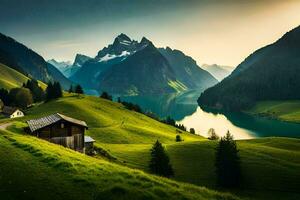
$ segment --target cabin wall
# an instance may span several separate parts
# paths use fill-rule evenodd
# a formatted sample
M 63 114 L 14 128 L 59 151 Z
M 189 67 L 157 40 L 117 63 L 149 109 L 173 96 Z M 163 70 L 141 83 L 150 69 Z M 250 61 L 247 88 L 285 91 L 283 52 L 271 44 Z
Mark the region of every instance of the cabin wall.
M 56 123 L 43 128 L 37 131 L 36 136 L 40 138 L 44 139 L 56 144 L 59 144 L 66 147 L 73 149 L 77 151 L 83 152 L 84 146 L 84 136 L 85 128 L 65 121 L 60 121 Z

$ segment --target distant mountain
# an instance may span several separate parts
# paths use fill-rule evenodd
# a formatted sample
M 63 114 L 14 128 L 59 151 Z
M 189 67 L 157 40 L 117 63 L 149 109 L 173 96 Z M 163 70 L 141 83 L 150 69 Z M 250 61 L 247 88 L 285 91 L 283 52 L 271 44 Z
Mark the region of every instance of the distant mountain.
M 56 67 L 64 76 L 68 77 L 68 78 L 72 76 L 81 68 L 84 63 L 92 58 L 89 57 L 81 54 L 77 54 L 76 56 L 73 65 L 72 63 L 68 61 L 69 62 L 59 62 L 54 59 L 48 60 L 47 62 Z
M 70 86 L 71 82 L 65 77 L 56 69 L 48 69 L 47 63 L 40 55 L 13 39 L 0 33 L 0 62 L 28 76 L 44 82 L 53 81 L 63 81 L 62 87 L 67 88 Z
M 226 78 L 218 84 L 202 93 L 198 101 L 200 105 L 205 106 L 216 107 L 221 109 L 234 110 L 240 110 L 249 108 L 258 101 L 265 100 L 281 100 L 300 99 L 300 80 L 299 76 L 300 72 L 300 27 L 297 27 L 284 35 L 284 36 L 274 43 L 258 50 L 252 54 L 235 69 L 230 76 Z
M 65 61 L 67 62 L 64 61 L 60 61 L 62 62 L 58 61 L 54 60 L 56 59 L 51 59 L 47 61 L 49 63 L 54 66 L 60 71 L 63 73 L 63 71 L 67 68 L 73 64 L 69 61 Z
M 225 66 L 214 64 L 210 65 L 208 64 L 204 64 L 200 67 L 203 69 L 207 71 L 211 74 L 219 81 L 223 80 L 226 77 L 234 70 L 234 68 L 229 66 Z
M 197 66 L 195 61 L 181 52 L 176 50 L 166 49 L 159 49 L 154 46 L 153 43 L 144 37 L 140 42 L 130 39 L 126 34 L 121 34 L 115 38 L 113 43 L 99 51 L 96 57 L 85 62 L 82 66 L 71 78 L 74 82 L 80 83 L 83 87 L 97 90 L 98 91 L 106 91 L 113 94 L 124 95 L 151 94 L 156 94 L 165 92 L 169 93 L 186 90 L 192 88 L 201 87 L 206 88 L 218 82 L 208 73 Z M 180 64 L 176 63 L 180 60 Z

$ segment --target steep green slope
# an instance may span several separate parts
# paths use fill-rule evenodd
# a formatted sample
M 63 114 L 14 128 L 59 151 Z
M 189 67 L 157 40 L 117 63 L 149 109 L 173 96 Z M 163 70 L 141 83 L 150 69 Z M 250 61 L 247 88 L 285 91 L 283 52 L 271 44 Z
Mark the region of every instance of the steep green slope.
M 238 147 L 240 151 L 242 166 L 243 181 L 240 189 L 230 192 L 252 199 L 290 199 L 295 200 L 300 198 L 300 193 L 298 189 L 300 186 L 300 171 L 298 170 L 300 166 L 300 139 L 278 138 L 263 138 L 243 141 L 238 141 Z M 199 142 L 191 142 L 168 144 L 166 148 L 175 171 L 175 175 L 174 179 L 199 185 L 203 185 L 212 188 L 216 188 L 216 178 L 214 170 L 214 161 L 216 142 L 204 140 Z M 128 166 L 148 171 L 149 151 L 152 145 L 107 145 L 106 148 L 110 150 L 110 153 L 121 161 L 124 161 Z
M 247 113 L 263 116 L 269 117 L 285 121 L 292 122 L 300 123 L 300 101 L 294 100 L 296 101 L 268 101 L 258 102 L 254 107 L 247 111 Z
M 30 79 L 29 78 L 17 71 L 5 65 L 0 63 L 0 88 L 10 89 L 16 87 L 18 87 L 22 86 L 23 83 L 28 82 L 26 81 Z
M 24 84 L 22 83 L 26 83 L 29 78 L 17 71 L 5 65 L 0 63 L 0 88 L 11 89 L 11 88 L 20 87 Z M 43 82 L 39 81 L 38 81 L 40 86 L 44 89 L 47 87 Z
M 39 139 L 31 136 L 14 133 L 2 130 L 0 133 L 0 184 L 1 188 L 0 193 L 1 199 L 75 199 L 91 199 L 98 200 L 103 199 L 107 200 L 114 199 L 171 199 L 175 197 L 178 199 L 205 199 L 209 200 L 218 199 L 237 199 L 231 195 L 215 192 L 201 187 L 180 183 L 166 179 L 146 174 L 140 171 L 131 169 L 99 159 L 92 158 L 85 155 Z

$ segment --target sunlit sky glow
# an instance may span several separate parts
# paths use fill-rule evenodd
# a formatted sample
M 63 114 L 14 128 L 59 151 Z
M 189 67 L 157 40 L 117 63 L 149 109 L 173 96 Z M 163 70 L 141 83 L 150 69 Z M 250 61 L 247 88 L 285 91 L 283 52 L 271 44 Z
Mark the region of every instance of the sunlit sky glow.
M 115 37 L 122 32 L 135 39 L 140 40 L 144 35 L 158 47 L 168 46 L 181 50 L 192 57 L 199 63 L 214 63 L 235 66 L 256 49 L 274 42 L 286 32 L 300 25 L 300 1 L 296 0 L 207 0 L 105 0 L 62 0 L 58 1 L 34 0 L 21 1 L 17 0 L 0 0 L 0 32 L 15 38 L 39 53 L 46 59 L 54 58 L 61 61 L 68 60 L 73 61 L 76 53 L 81 53 L 94 57 L 100 49 L 112 42 Z

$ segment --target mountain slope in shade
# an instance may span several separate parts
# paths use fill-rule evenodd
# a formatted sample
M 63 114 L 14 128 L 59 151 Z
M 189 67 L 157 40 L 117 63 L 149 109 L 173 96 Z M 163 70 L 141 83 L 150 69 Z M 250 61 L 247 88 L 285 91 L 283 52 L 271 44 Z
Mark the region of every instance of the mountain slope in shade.
M 199 67 L 194 59 L 186 55 L 182 52 L 176 49 L 172 50 L 172 49 L 168 47 L 166 48 L 159 48 L 159 52 L 167 59 L 175 74 L 177 80 L 184 84 L 185 85 L 190 89 L 205 89 L 212 86 L 218 82 L 213 76 L 206 71 L 202 69 Z
M 44 82 L 53 81 L 61 81 L 63 76 L 64 82 L 65 83 L 61 85 L 65 88 L 69 87 L 71 82 L 67 79 L 56 69 L 48 70 L 47 62 L 38 54 L 15 40 L 0 33 L 0 62 L 7 65 L 28 76 Z
M 85 62 L 82 66 L 70 79 L 79 83 L 84 87 L 100 91 L 106 91 L 114 94 L 125 95 L 150 94 L 156 94 L 162 92 L 172 93 L 189 89 L 201 88 L 205 89 L 217 83 L 217 80 L 204 70 L 198 67 L 195 61 L 178 50 L 164 49 L 159 49 L 154 46 L 151 41 L 143 37 L 140 42 L 130 39 L 126 34 L 121 34 L 115 38 L 113 43 L 99 51 L 96 57 Z
M 225 66 L 214 64 L 210 65 L 208 64 L 204 64 L 200 67 L 203 69 L 207 71 L 211 74 L 219 81 L 223 80 L 226 77 L 234 70 L 234 68 L 229 66 Z
M 149 44 L 141 50 L 128 57 L 124 61 L 112 66 L 100 75 L 99 80 L 100 91 L 107 91 L 114 94 L 127 95 L 133 95 L 158 94 L 175 92 L 178 90 L 183 90 L 187 87 L 176 80 L 176 76 L 168 62 L 160 53 L 150 41 Z
M 200 97 L 198 101 L 200 105 L 221 108 L 219 109 L 236 110 L 240 110 L 248 108 L 254 105 L 257 101 L 266 100 L 281 100 L 300 99 L 300 80 L 299 76 L 300 72 L 300 27 L 297 27 L 284 35 L 284 36 L 274 43 L 258 50 L 251 55 L 234 70 L 231 75 L 215 86 L 206 90 Z

